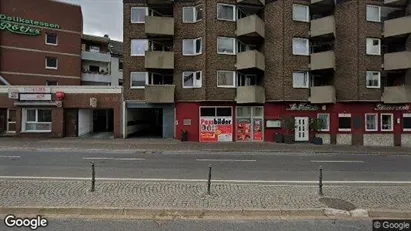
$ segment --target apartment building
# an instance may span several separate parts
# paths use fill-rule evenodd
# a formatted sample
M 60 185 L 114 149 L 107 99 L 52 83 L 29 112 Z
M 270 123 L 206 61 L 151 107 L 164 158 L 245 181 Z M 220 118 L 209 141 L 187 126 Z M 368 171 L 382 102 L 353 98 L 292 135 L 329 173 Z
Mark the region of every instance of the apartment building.
M 276 134 L 283 134 L 282 118 L 291 116 L 295 123 L 294 138 L 297 143 L 310 141 L 313 132 L 309 125 L 311 118 L 319 118 L 323 123 L 317 135 L 323 138 L 324 143 L 362 145 L 411 146 L 411 115 L 410 111 L 411 93 L 409 74 L 411 67 L 411 6 L 409 1 L 401 0 L 192 0 L 158 1 L 154 0 L 124 0 L 124 121 L 125 136 L 136 133 L 149 134 L 154 127 L 158 128 L 156 134 L 165 138 L 174 136 L 181 140 L 181 130 L 188 131 L 188 140 L 204 142 L 243 141 L 273 141 Z M 154 115 L 151 120 L 143 115 Z

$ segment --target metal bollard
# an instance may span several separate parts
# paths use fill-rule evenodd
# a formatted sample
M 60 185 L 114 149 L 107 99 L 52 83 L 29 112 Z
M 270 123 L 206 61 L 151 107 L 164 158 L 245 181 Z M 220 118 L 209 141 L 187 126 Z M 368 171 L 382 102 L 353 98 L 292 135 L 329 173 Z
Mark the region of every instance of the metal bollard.
M 91 192 L 94 192 L 95 190 L 95 166 L 93 161 L 92 164 L 92 179 Z
M 207 189 L 207 193 L 210 194 L 211 188 L 211 175 L 212 167 L 210 163 L 209 167 L 208 182 Z
M 319 196 L 323 196 L 323 187 L 322 189 L 323 185 L 322 181 L 323 179 L 322 166 L 320 166 L 319 169 Z

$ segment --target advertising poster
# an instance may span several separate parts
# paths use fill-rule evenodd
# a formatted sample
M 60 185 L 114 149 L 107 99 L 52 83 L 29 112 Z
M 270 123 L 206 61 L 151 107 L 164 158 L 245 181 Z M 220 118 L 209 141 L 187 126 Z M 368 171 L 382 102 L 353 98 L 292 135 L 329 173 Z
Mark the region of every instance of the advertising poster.
M 263 133 L 262 129 L 263 125 L 263 120 L 261 119 L 254 119 L 253 124 L 254 122 L 253 126 L 253 130 L 254 138 L 255 141 L 259 141 L 263 140 Z
M 232 141 L 233 130 L 232 127 L 232 118 L 230 117 L 200 117 L 200 142 L 213 142 L 228 141 Z
M 251 138 L 251 119 L 238 119 L 237 122 L 237 140 L 240 141 L 249 141 Z

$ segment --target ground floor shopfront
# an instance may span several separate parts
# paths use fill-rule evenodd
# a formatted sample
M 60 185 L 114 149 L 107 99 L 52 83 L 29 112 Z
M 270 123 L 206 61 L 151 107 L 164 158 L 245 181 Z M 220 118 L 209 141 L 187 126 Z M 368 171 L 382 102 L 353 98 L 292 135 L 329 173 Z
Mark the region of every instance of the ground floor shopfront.
M 272 142 L 276 141 L 277 134 L 293 136 L 294 142 L 309 142 L 314 136 L 321 137 L 325 144 L 363 145 L 368 146 L 411 146 L 411 105 L 386 105 L 378 103 L 341 103 L 325 105 L 313 105 L 306 103 L 293 103 L 275 102 L 262 105 L 238 105 L 227 103 L 176 103 L 176 138 L 181 140 L 181 130 L 188 131 L 188 141 L 211 142 L 233 142 L 246 141 L 259 142 L 263 141 Z M 283 117 L 291 117 L 294 121 L 295 128 L 290 131 L 283 128 Z M 314 131 L 309 124 L 314 117 L 322 121 L 321 131 Z

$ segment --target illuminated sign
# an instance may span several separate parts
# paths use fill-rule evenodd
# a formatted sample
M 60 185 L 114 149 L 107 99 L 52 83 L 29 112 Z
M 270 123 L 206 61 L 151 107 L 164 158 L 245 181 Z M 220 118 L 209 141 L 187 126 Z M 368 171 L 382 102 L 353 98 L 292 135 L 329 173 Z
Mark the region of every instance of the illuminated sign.
M 54 29 L 60 29 L 60 25 L 56 24 L 53 24 L 45 22 L 17 17 L 9 16 L 4 14 L 0 14 L 0 30 L 6 30 L 12 33 L 27 35 L 36 36 L 41 34 L 41 29 L 32 27 L 30 26 L 36 26 Z

